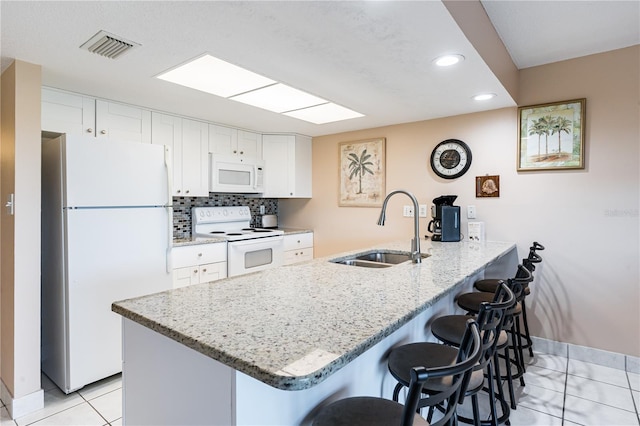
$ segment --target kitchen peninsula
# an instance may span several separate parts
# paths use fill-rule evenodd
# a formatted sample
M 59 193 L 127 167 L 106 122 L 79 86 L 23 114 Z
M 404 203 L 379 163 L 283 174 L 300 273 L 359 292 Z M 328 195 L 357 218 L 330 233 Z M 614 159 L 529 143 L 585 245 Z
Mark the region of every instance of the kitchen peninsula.
M 291 425 L 308 423 L 317 407 L 332 400 L 353 395 L 369 395 L 389 397 L 395 384 L 387 372 L 385 359 L 389 348 L 398 344 L 430 338 L 427 326 L 431 318 L 452 312 L 454 295 L 470 289 L 473 281 L 484 276 L 511 276 L 515 270 L 518 260 L 515 244 L 499 242 L 474 243 L 470 242 L 447 243 L 422 241 L 422 253 L 429 255 L 420 265 L 407 262 L 386 268 L 367 268 L 334 263 L 330 260 L 370 250 L 364 249 L 210 283 L 197 285 L 114 303 L 112 309 L 123 317 L 123 417 L 125 424 L 184 424 Z M 408 241 L 379 245 L 384 249 L 408 251 Z

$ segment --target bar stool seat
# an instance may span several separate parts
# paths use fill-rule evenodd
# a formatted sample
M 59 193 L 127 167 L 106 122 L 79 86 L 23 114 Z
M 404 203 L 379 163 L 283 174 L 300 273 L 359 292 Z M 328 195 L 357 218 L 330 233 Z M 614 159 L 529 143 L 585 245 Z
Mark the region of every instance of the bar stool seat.
M 503 280 L 499 279 L 492 278 L 488 279 L 483 279 L 475 281 L 474 286 L 476 289 L 482 292 L 494 293 L 499 285 Z M 531 291 L 528 285 L 524 287 L 524 292 L 525 296 L 530 294 Z
M 333 426 L 342 425 L 346 426 L 361 425 L 394 425 L 398 424 L 403 415 L 404 407 L 402 404 L 389 400 L 373 397 L 353 397 L 336 401 L 322 410 L 320 414 L 314 419 L 313 426 Z M 414 414 L 413 423 L 414 426 L 429 426 L 428 422 L 418 414 Z
M 487 292 L 471 292 L 460 295 L 456 300 L 459 307 L 467 311 L 472 313 L 477 314 L 480 304 L 484 302 L 491 303 L 495 294 Z M 522 306 L 520 301 L 517 301 L 515 306 L 512 309 L 511 307 L 513 315 L 520 315 L 522 311 Z

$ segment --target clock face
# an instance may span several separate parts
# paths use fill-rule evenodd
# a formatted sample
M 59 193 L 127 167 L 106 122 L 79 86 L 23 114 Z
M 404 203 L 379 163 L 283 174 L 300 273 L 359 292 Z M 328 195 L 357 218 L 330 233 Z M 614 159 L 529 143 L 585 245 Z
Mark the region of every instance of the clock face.
M 472 157 L 471 152 L 468 146 L 462 141 L 455 139 L 448 139 L 438 144 L 432 152 L 430 162 L 433 171 L 439 176 L 446 179 L 453 179 L 462 176 L 470 168 Z

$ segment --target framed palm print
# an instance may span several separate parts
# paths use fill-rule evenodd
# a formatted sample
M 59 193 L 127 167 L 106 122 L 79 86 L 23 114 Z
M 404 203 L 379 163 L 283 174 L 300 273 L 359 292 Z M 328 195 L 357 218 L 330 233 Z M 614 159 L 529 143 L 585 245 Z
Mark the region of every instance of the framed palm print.
M 385 196 L 385 137 L 365 140 L 346 142 L 340 142 L 339 147 L 339 196 L 338 205 L 342 207 L 380 207 Z
M 522 107 L 518 108 L 519 121 L 518 142 L 518 158 L 517 171 L 576 169 L 584 169 L 585 139 L 585 110 L 586 98 L 573 100 Z

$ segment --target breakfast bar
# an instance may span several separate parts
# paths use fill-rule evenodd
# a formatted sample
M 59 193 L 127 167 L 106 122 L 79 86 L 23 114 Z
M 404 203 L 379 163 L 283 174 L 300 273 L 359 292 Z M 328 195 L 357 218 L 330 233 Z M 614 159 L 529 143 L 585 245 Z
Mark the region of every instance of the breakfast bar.
M 407 252 L 409 241 L 389 243 L 260 272 L 182 288 L 114 303 L 111 309 L 123 317 L 123 419 L 125 424 L 158 424 L 289 425 L 309 423 L 317 407 L 337 399 L 354 395 L 390 396 L 395 384 L 386 370 L 386 355 L 391 347 L 407 342 L 432 339 L 427 327 L 431 318 L 454 312 L 454 295 L 470 289 L 474 281 L 487 275 L 510 276 L 515 270 L 518 260 L 515 244 L 508 242 L 467 242 L 445 243 L 422 240 L 422 253 L 428 256 L 420 263 L 405 262 L 384 268 L 369 268 L 335 263 L 359 253 L 383 249 L 389 252 Z

